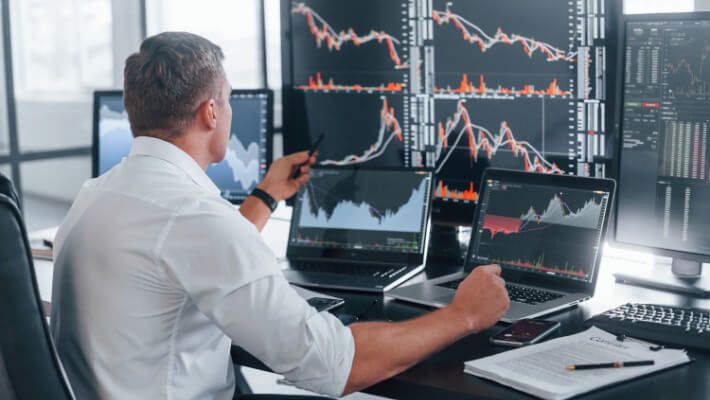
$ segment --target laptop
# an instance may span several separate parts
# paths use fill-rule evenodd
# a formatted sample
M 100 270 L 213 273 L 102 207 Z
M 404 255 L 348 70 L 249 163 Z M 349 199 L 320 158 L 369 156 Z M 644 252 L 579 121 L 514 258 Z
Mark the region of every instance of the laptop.
M 386 294 L 396 299 L 436 307 L 444 307 L 450 303 L 460 282 L 476 267 L 485 264 L 500 264 L 512 305 L 501 321 L 508 322 L 537 317 L 570 307 L 593 297 L 616 183 L 612 180 L 489 169 L 484 175 L 482 189 L 473 223 L 469 247 L 463 271 L 417 284 L 392 290 Z
M 384 168 L 320 166 L 311 169 L 310 180 L 299 193 L 295 202 L 287 249 L 288 268 L 284 270 L 285 277 L 293 284 L 309 287 L 382 292 L 393 288 L 420 272 L 424 267 L 428 241 L 433 172 L 399 168 Z

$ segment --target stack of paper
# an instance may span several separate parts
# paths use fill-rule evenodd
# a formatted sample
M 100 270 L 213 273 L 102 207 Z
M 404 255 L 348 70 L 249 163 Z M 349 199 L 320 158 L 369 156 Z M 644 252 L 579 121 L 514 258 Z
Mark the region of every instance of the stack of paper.
M 690 361 L 685 351 L 668 349 L 657 351 L 651 351 L 648 344 L 628 339 L 624 341 L 617 340 L 616 336 L 593 327 L 584 332 L 553 340 L 540 344 L 509 351 L 501 354 L 465 363 L 465 372 L 503 384 L 543 399 L 558 400 L 566 399 L 601 388 L 685 363 Z M 573 364 L 591 364 L 642 360 L 654 360 L 655 364 L 650 366 L 567 371 L 566 366 Z

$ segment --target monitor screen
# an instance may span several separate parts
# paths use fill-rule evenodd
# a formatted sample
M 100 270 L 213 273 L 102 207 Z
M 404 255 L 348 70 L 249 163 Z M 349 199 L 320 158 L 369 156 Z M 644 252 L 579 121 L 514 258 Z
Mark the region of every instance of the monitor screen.
M 585 282 L 591 282 L 594 277 L 594 270 L 601 255 L 603 234 L 611 193 L 602 191 L 566 188 L 489 179 L 484 194 L 479 203 L 480 210 L 470 252 L 474 264 L 499 264 L 504 268 Z
M 234 90 L 229 98 L 232 109 L 232 121 L 230 137 L 224 161 L 208 166 L 207 173 L 220 190 L 223 197 L 233 202 L 241 202 L 264 177 L 271 159 L 270 139 L 271 129 L 271 93 L 267 91 L 244 91 Z M 94 141 L 94 175 L 98 176 L 108 171 L 129 154 L 133 138 L 127 113 L 124 108 L 122 92 L 97 92 L 95 100 L 95 109 L 96 115 Z
M 620 160 L 618 210 L 616 225 L 616 242 L 658 249 L 710 256 L 710 225 L 706 222 L 710 211 L 709 129 L 710 125 L 710 13 L 689 16 L 649 16 L 629 19 L 625 24 L 625 53 L 621 128 L 623 136 Z
M 618 11 L 617 1 L 593 0 L 453 0 L 307 0 L 282 2 L 285 37 L 284 67 L 284 124 L 286 153 L 305 149 L 322 133 L 326 134 L 319 158 L 322 165 L 361 165 L 435 169 L 434 209 L 439 219 L 470 225 L 483 171 L 489 166 L 547 173 L 605 177 L 610 158 L 605 115 L 607 77 L 606 66 L 613 51 L 608 51 L 607 33 L 608 17 Z
M 308 183 L 298 195 L 294 209 L 289 246 L 412 253 L 423 253 L 431 195 L 432 173 L 410 170 L 394 170 L 322 167 L 313 169 Z

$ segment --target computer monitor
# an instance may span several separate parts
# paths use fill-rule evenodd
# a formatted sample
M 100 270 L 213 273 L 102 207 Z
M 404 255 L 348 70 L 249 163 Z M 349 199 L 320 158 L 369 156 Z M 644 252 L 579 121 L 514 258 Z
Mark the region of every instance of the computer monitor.
M 269 90 L 232 90 L 229 100 L 232 108 L 232 122 L 230 139 L 225 158 L 222 162 L 210 165 L 206 172 L 220 190 L 223 197 L 234 203 L 240 203 L 263 178 L 272 159 L 273 103 L 273 93 Z M 123 95 L 122 91 L 97 91 L 94 95 L 93 154 L 93 177 L 99 176 L 109 170 L 129 154 L 133 138 L 127 113 L 124 108 Z
M 709 160 L 710 96 L 710 13 L 627 16 L 623 24 L 623 69 L 621 91 L 620 130 L 622 134 L 618 176 L 619 192 L 615 228 L 615 243 L 650 250 L 659 255 L 673 257 L 672 270 L 675 275 L 661 273 L 648 277 L 641 271 L 620 275 L 620 280 L 674 290 L 709 293 L 710 281 L 700 276 L 702 263 L 710 261 L 710 164 Z M 696 278 L 688 281 L 678 278 L 683 276 Z
M 550 173 L 605 177 L 610 166 L 612 145 L 607 127 L 607 92 L 612 79 L 615 35 L 610 34 L 621 11 L 621 2 L 613 0 L 478 1 L 460 0 L 356 0 L 335 2 L 324 0 L 282 0 L 285 152 L 304 150 L 322 133 L 326 135 L 318 156 L 322 165 L 365 165 L 432 169 L 436 171 L 434 222 L 470 226 L 483 172 L 489 166 Z

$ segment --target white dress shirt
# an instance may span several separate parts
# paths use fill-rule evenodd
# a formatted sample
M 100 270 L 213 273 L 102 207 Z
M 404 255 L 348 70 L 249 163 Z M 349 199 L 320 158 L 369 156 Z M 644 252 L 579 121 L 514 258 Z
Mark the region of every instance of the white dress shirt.
M 232 399 L 235 379 L 230 357 L 230 344 L 239 345 L 297 386 L 332 396 L 340 396 L 346 383 L 354 355 L 354 341 L 350 330 L 329 313 L 317 313 L 287 284 L 272 253 L 256 229 L 238 210 L 219 196 L 219 190 L 191 157 L 169 142 L 141 136 L 135 140 L 130 156 L 108 173 L 85 183 L 58 233 L 55 246 L 55 267 L 52 298 L 52 332 L 72 385 L 79 399 Z

